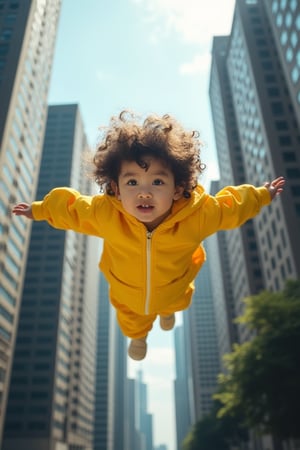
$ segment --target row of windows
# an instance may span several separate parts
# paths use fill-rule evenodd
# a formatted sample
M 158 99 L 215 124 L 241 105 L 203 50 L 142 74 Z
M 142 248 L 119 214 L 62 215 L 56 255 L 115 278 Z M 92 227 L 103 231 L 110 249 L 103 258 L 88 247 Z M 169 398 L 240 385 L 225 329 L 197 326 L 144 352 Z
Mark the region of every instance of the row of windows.
M 26 411 L 26 414 L 45 414 L 49 412 L 49 408 L 45 406 L 40 405 L 32 406 L 29 407 L 29 410 L 26 409 L 24 405 L 8 405 L 7 411 L 9 415 L 13 415 L 18 414 L 16 415 L 24 414 Z
M 0 334 L 5 340 L 10 341 L 11 339 L 11 333 L 5 329 L 5 328 L 0 325 Z M 1 292 L 1 286 L 0 288 L 0 294 Z
M 298 83 L 300 76 L 300 54 L 298 37 L 300 28 L 300 14 L 295 15 L 296 8 L 295 4 L 295 0 L 290 1 L 290 9 L 284 8 L 281 11 L 277 2 L 274 2 L 272 6 L 272 11 L 274 15 L 275 19 L 276 26 L 280 29 L 282 29 L 280 36 L 280 40 L 281 44 L 285 49 L 285 58 L 288 63 L 291 64 L 291 69 L 290 73 L 291 79 L 294 84 Z
M 1 298 L 5 300 L 9 303 L 14 306 L 16 305 L 16 298 L 11 294 L 8 291 L 4 286 L 0 285 L 0 298 Z
M 14 319 L 13 313 L 12 315 L 8 310 L 7 312 L 7 310 L 1 303 L 0 306 L 0 316 L 1 316 L 5 319 L 10 323 L 12 324 Z
M 299 0 L 274 0 L 272 4 L 272 11 L 273 13 L 277 13 L 280 10 L 284 11 L 287 7 L 291 9 L 289 10 L 295 11 L 297 7 L 298 1 Z
M 13 289 L 15 291 L 19 290 L 18 289 L 19 284 L 11 273 L 4 267 L 3 272 L 2 272 L 5 278 L 9 283 Z
M 38 431 L 45 430 L 47 427 L 47 422 L 35 421 L 30 421 L 25 427 L 25 423 L 21 421 L 11 420 L 8 419 L 6 423 L 5 428 L 9 431 L 19 431 L 25 429 L 31 430 L 31 431 L 35 430 Z

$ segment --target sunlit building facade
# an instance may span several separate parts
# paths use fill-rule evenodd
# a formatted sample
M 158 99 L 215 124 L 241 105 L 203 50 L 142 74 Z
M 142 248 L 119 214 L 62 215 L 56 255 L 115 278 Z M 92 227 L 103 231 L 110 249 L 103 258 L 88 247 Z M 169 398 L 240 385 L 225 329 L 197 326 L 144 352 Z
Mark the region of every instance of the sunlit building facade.
M 300 45 L 299 41 L 300 19 L 299 1 L 273 0 L 236 0 L 231 32 L 229 36 L 214 37 L 209 91 L 220 172 L 220 185 L 248 183 L 258 186 L 281 175 L 287 179 L 284 193 L 263 210 L 258 216 L 239 229 L 225 233 L 225 240 L 218 244 L 219 251 L 228 261 L 228 266 L 223 265 L 222 276 L 231 286 L 231 292 L 225 294 L 234 304 L 233 314 L 240 315 L 243 311 L 243 298 L 265 289 L 276 291 L 282 290 L 287 279 L 298 279 L 300 275 L 300 172 L 299 148 L 300 138 Z M 262 441 L 254 436 L 251 444 L 255 449 L 274 448 L 271 436 L 264 436 Z M 244 327 L 239 327 L 239 340 L 243 342 L 250 337 Z
M 282 68 L 289 93 L 290 99 L 299 123 L 300 123 L 300 4 L 298 0 L 263 0 L 272 30 Z
M 11 217 L 11 207 L 17 200 L 30 201 L 35 197 L 47 112 L 47 99 L 61 0 L 24 0 L 20 1 L 2 0 L 0 4 L 0 96 L 1 100 L 0 115 L 0 285 L 0 443 L 2 438 L 3 423 L 5 415 L 7 396 L 10 378 L 11 365 L 14 348 L 20 303 L 31 224 L 20 219 Z
M 254 220 L 257 243 L 261 257 L 262 269 L 266 288 L 276 290 L 282 289 L 287 278 L 298 278 L 300 270 L 300 237 L 298 231 L 300 223 L 300 164 L 297 154 L 299 143 L 300 127 L 292 103 L 282 65 L 270 23 L 270 18 L 266 13 L 263 2 L 253 2 L 237 1 L 227 57 L 227 67 L 244 164 L 246 180 L 256 185 L 262 185 L 265 180 L 270 180 L 282 174 L 287 180 L 287 187 L 283 196 L 277 199 Z
M 299 107 L 295 102 L 298 82 L 293 84 L 291 73 L 295 73 L 294 66 L 288 71 L 283 59 L 281 48 L 274 32 L 278 19 L 274 12 L 276 3 L 282 14 L 285 9 L 285 23 L 289 23 L 289 37 L 294 42 L 292 27 L 296 32 L 298 25 L 299 7 L 292 2 L 268 2 L 268 9 L 265 2 L 237 0 L 233 21 L 231 35 L 214 38 L 210 83 L 210 96 L 221 178 L 220 185 L 250 183 L 258 186 L 280 175 L 287 179 L 287 185 L 283 196 L 277 199 L 252 221 L 247 222 L 243 227 L 226 234 L 226 241 L 235 309 L 235 314 L 240 315 L 243 310 L 243 297 L 254 294 L 265 288 L 273 290 L 282 289 L 287 278 L 298 278 L 300 269 L 299 249 L 300 245 L 299 234 L 297 230 L 300 224 L 300 166 L 296 151 L 299 145 L 300 123 L 298 119 Z M 245 329 L 240 329 L 240 337 L 242 341 L 249 337 Z M 293 54 L 299 54 L 299 47 Z

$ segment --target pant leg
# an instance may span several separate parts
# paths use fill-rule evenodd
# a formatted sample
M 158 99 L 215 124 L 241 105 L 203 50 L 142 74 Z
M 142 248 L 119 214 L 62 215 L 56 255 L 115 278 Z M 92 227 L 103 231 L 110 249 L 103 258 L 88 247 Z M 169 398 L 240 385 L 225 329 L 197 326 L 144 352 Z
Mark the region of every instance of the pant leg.
M 124 305 L 120 305 L 120 303 L 117 307 L 114 301 L 114 306 L 116 309 L 118 323 L 123 334 L 133 339 L 138 339 L 146 336 L 150 331 L 157 316 L 156 314 L 144 315 L 139 315 L 129 309 Z

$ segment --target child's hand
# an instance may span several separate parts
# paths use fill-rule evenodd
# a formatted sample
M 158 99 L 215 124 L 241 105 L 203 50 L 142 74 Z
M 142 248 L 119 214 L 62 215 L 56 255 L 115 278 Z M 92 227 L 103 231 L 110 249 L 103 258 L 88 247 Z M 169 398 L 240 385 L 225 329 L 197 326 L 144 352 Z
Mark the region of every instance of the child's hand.
M 15 205 L 12 210 L 12 213 L 18 216 L 24 216 L 30 219 L 33 219 L 32 210 L 31 205 L 30 205 L 26 203 L 20 203 L 16 205 Z
M 285 184 L 285 180 L 284 177 L 281 176 L 270 182 L 268 182 L 264 183 L 264 185 L 268 190 L 270 194 L 272 199 L 277 195 L 281 194 L 282 191 Z

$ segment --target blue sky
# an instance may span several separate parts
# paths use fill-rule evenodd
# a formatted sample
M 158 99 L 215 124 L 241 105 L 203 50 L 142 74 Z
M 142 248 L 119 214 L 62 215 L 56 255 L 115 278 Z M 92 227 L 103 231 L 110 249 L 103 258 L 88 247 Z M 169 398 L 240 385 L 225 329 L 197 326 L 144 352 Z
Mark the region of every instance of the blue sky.
M 51 81 L 49 99 L 49 104 L 68 103 L 79 103 L 82 117 L 89 143 L 93 147 L 97 141 L 99 125 L 107 125 L 111 116 L 117 114 L 123 109 L 130 109 L 143 115 L 154 112 L 159 114 L 170 113 L 188 128 L 198 130 L 205 145 L 202 151 L 202 160 L 208 166 L 202 177 L 202 183 L 208 186 L 209 180 L 216 178 L 218 174 L 208 92 L 211 47 L 213 35 L 230 34 L 235 0 L 62 0 L 62 6 Z M 156 324 L 149 338 L 149 350 L 146 361 L 130 364 L 130 373 L 133 377 L 138 369 L 142 370 L 149 388 L 149 412 L 154 414 L 154 444 L 166 443 L 169 450 L 175 450 L 173 388 L 174 373 L 173 332 L 162 332 Z

